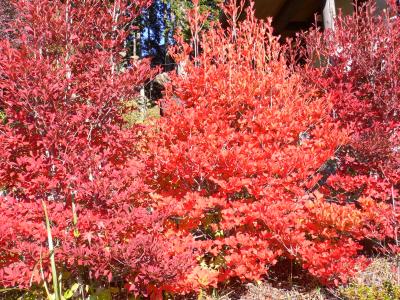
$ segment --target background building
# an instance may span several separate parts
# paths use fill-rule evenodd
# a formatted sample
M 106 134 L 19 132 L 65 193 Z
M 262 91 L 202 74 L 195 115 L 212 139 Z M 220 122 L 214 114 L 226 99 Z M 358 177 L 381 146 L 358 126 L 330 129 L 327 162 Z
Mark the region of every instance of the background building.
M 340 10 L 344 15 L 352 13 L 356 4 L 360 5 L 366 1 L 358 0 L 359 1 L 351 0 L 256 0 L 255 5 L 257 18 L 273 17 L 273 23 L 276 33 L 280 34 L 285 37 L 294 35 L 298 31 L 308 29 L 316 21 L 321 27 L 330 28 L 333 26 L 333 18 Z M 386 6 L 386 0 L 376 0 L 377 4 L 378 10 L 383 10 Z M 316 15 L 319 16 L 316 20 Z

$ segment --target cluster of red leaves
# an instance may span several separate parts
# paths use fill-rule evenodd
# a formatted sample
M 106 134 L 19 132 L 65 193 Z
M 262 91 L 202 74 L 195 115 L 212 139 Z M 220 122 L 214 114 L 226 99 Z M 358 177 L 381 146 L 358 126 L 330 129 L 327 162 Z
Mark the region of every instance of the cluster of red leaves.
M 171 230 L 179 234 L 193 235 L 199 242 L 203 261 L 207 262 L 211 278 L 223 281 L 234 276 L 246 280 L 255 280 L 267 273 L 269 268 L 281 259 L 293 260 L 325 283 L 344 281 L 366 263 L 358 251 L 362 249 L 361 241 L 368 230 L 377 230 L 373 213 L 379 204 L 369 199 L 362 199 L 357 207 L 351 203 L 333 203 L 325 200 L 320 193 L 313 194 L 325 175 L 340 148 L 347 143 L 347 131 L 339 128 L 333 113 L 334 105 L 340 101 L 338 92 L 323 93 L 319 87 L 311 87 L 307 77 L 309 67 L 297 68 L 292 65 L 290 46 L 278 43 L 278 38 L 273 36 L 270 23 L 256 20 L 251 7 L 245 11 L 233 1 L 223 8 L 229 22 L 226 29 L 215 23 L 212 30 L 199 32 L 205 19 L 196 8 L 190 14 L 192 37 L 191 45 L 180 41 L 173 51 L 174 58 L 182 65 L 182 73 L 172 76 L 171 84 L 167 87 L 164 101 L 165 117 L 161 119 L 149 147 L 151 154 L 149 161 L 153 170 L 150 182 L 159 195 L 159 209 L 165 207 L 175 209 L 170 219 Z M 323 78 L 324 69 L 312 69 L 314 78 Z
M 395 1 L 382 13 L 377 13 L 374 1 L 368 1 L 351 16 L 337 18 L 335 31 L 330 31 L 323 33 L 313 30 L 305 36 L 311 65 L 317 59 L 325 62 L 323 76 L 317 78 L 313 74 L 309 77 L 311 82 L 322 90 L 337 95 L 334 99 L 334 111 L 338 122 L 344 127 L 349 129 L 351 138 L 349 142 L 338 154 L 338 163 L 335 170 L 321 190 L 329 199 L 340 203 L 351 201 L 356 203 L 361 198 L 367 196 L 380 203 L 381 217 L 377 216 L 376 224 L 380 224 L 380 232 L 366 232 L 365 238 L 373 239 L 378 247 L 384 236 L 393 244 L 398 243 L 397 231 L 399 218 L 400 161 L 400 20 Z
M 166 238 L 162 231 L 166 216 L 151 210 L 146 202 L 148 190 L 140 175 L 145 167 L 138 158 L 138 136 L 135 130 L 127 129 L 123 121 L 123 101 L 133 98 L 145 80 L 154 74 L 147 61 L 133 62 L 123 71 L 119 69 L 123 59 L 120 54 L 126 35 L 126 27 L 148 3 L 144 1 L 74 1 L 23 0 L 13 2 L 19 15 L 16 21 L 13 44 L 6 40 L 0 41 L 0 108 L 7 118 L 0 123 L 0 212 L 0 286 L 18 286 L 24 289 L 49 278 L 47 239 L 42 201 L 47 203 L 55 247 L 55 259 L 60 272 L 68 271 L 72 277 L 82 280 L 97 278 L 101 282 L 112 281 L 126 283 L 129 290 L 146 292 L 179 282 L 186 269 L 195 263 L 189 243 L 172 236 Z
M 271 23 L 255 19 L 252 5 L 244 11 L 244 2 L 229 1 L 223 8 L 227 21 L 225 29 L 218 23 L 203 31 L 207 16 L 200 13 L 197 1 L 188 15 L 192 38 L 189 44 L 179 37 L 171 53 L 180 66 L 180 74 L 172 74 L 163 101 L 164 117 L 148 128 L 126 128 L 123 121 L 123 101 L 133 99 L 145 80 L 155 74 L 146 61 L 127 63 L 120 54 L 129 24 L 148 3 L 144 1 L 80 1 L 16 0 L 15 41 L 0 41 L 0 107 L 6 118 L 0 125 L 0 210 L 0 285 L 26 287 L 49 279 L 47 242 L 42 201 L 48 206 L 58 269 L 79 280 L 97 280 L 99 285 L 108 281 L 124 285 L 129 291 L 147 293 L 158 299 L 162 290 L 182 293 L 211 286 L 234 277 L 244 280 L 258 280 L 279 260 L 294 261 L 325 284 L 344 282 L 367 262 L 360 252 L 366 238 L 396 244 L 397 207 L 386 202 L 398 199 L 399 177 L 399 87 L 399 20 L 388 16 L 376 17 L 369 6 L 352 17 L 337 20 L 337 30 L 322 41 L 321 33 L 313 30 L 307 37 L 310 55 L 329 58 L 327 68 L 316 68 L 310 64 L 295 66 L 291 46 L 273 37 Z

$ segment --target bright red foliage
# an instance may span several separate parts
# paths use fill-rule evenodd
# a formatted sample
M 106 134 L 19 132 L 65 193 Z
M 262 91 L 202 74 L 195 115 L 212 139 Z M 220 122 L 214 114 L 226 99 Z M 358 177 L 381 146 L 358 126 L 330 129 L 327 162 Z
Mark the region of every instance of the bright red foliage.
M 235 277 L 245 280 L 258 280 L 280 260 L 292 261 L 327 285 L 344 282 L 368 262 L 360 253 L 366 239 L 388 242 L 396 250 L 398 215 L 396 203 L 399 186 L 399 48 L 399 19 L 375 18 L 369 7 L 354 17 L 338 20 L 337 29 L 321 44 L 321 34 L 315 31 L 308 34 L 309 50 L 314 59 L 318 45 L 321 56 L 330 59 L 326 68 L 315 68 L 310 64 L 295 67 L 291 47 L 272 35 L 271 23 L 255 19 L 251 6 L 245 11 L 232 0 L 223 8 L 229 22 L 226 29 L 215 23 L 203 30 L 207 16 L 200 14 L 197 1 L 189 14 L 192 37 L 190 45 L 177 36 L 177 44 L 171 51 L 182 72 L 172 75 L 163 100 L 164 116 L 154 126 L 127 128 L 123 122 L 124 101 L 132 99 L 144 82 L 154 74 L 147 61 L 126 62 L 121 53 L 127 27 L 149 1 L 82 1 L 16 0 L 17 16 L 13 43 L 0 41 L 0 107 L 6 117 L 0 125 L 0 286 L 28 287 L 49 279 L 48 249 L 42 201 L 46 202 L 50 215 L 57 267 L 76 282 L 96 281 L 95 285 L 103 286 L 109 281 L 131 292 L 149 294 L 158 300 L 163 290 L 181 293 L 206 288 Z M 41 263 L 46 277 L 40 276 Z
M 0 107 L 7 117 L 0 125 L 0 185 L 2 192 L 0 200 L 0 286 L 14 286 L 25 287 L 42 281 L 39 270 L 41 257 L 45 274 L 49 277 L 47 240 L 41 201 L 46 201 L 52 225 L 52 232 L 56 248 L 55 257 L 59 269 L 71 272 L 73 277 L 82 280 L 97 278 L 99 283 L 109 281 L 124 284 L 131 290 L 144 292 L 170 285 L 182 277 L 182 272 L 194 263 L 190 243 L 185 243 L 173 237 L 166 239 L 162 230 L 165 216 L 151 210 L 146 203 L 148 190 L 139 175 L 145 166 L 138 160 L 140 144 L 135 130 L 127 129 L 122 119 L 123 101 L 132 99 L 146 79 L 154 75 L 147 61 L 134 62 L 125 70 L 120 69 L 123 57 L 119 54 L 126 35 L 126 27 L 149 1 L 74 1 L 22 0 L 15 2 L 18 14 L 16 25 L 14 46 L 7 41 L 0 42 Z
M 366 227 L 372 223 L 368 215 L 363 214 L 369 204 L 358 210 L 353 204 L 341 205 L 325 202 L 320 194 L 311 193 L 340 146 L 347 141 L 346 133 L 338 128 L 332 114 L 332 105 L 338 101 L 336 93 L 324 94 L 318 89 L 312 89 L 303 75 L 306 69 L 296 69 L 288 58 L 291 52 L 274 37 L 270 23 L 256 20 L 251 9 L 244 12 L 232 2 L 223 9 L 230 25 L 224 30 L 217 23 L 210 31 L 199 33 L 203 19 L 195 8 L 191 15 L 192 45 L 180 42 L 173 52 L 175 59 L 181 62 L 184 69 L 181 75 L 173 75 L 164 100 L 165 117 L 161 119 L 149 149 L 153 150 L 150 159 L 154 173 L 150 179 L 152 186 L 163 198 L 159 202 L 160 207 L 174 208 L 170 228 L 178 234 L 186 233 L 194 235 L 200 243 L 204 262 L 217 273 L 219 282 L 234 277 L 251 280 L 258 279 L 280 259 L 293 259 L 322 281 L 328 283 L 344 281 L 366 262 L 358 253 L 360 249 L 359 239 Z M 322 71 L 314 70 L 314 76 L 322 78 Z M 246 19 L 238 23 L 239 16 L 244 14 Z M 201 46 L 201 51 L 196 51 L 197 43 Z
M 399 221 L 400 157 L 400 19 L 394 3 L 385 11 L 378 14 L 373 0 L 357 9 L 354 15 L 346 17 L 339 16 L 336 21 L 336 31 L 323 34 L 313 30 L 305 36 L 310 62 L 316 58 L 330 61 L 324 67 L 324 76 L 317 78 L 313 74 L 309 77 L 315 86 L 338 96 L 334 98 L 334 108 L 337 119 L 341 126 L 349 129 L 351 133 L 351 140 L 338 154 L 338 167 L 323 187 L 323 191 L 332 201 L 343 202 L 349 201 L 356 202 L 361 198 L 367 196 L 380 203 L 381 209 L 380 217 L 375 220 L 379 231 L 366 232 L 364 238 L 373 238 L 377 246 L 385 237 L 389 243 L 398 243 L 397 230 Z

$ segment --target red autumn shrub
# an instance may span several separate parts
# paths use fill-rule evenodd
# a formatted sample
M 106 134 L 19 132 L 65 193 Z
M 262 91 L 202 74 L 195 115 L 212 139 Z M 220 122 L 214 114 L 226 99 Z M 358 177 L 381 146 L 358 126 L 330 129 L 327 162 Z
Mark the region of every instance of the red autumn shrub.
M 40 284 L 49 277 L 49 257 L 42 201 L 47 203 L 55 247 L 55 258 L 59 272 L 68 272 L 71 279 L 86 282 L 90 279 L 97 279 L 99 285 L 109 281 L 125 285 L 129 290 L 147 292 L 157 291 L 168 286 L 172 287 L 194 263 L 190 243 L 184 243 L 177 237 L 166 238 L 163 231 L 166 216 L 151 210 L 146 202 L 148 190 L 140 175 L 144 167 L 139 158 L 139 141 L 135 130 L 127 129 L 123 121 L 123 101 L 132 99 L 145 80 L 154 74 L 146 61 L 132 63 L 126 70 L 122 70 L 122 43 L 126 37 L 126 28 L 148 2 L 144 1 L 74 1 L 22 0 L 14 2 L 18 17 L 14 25 L 14 44 L 4 40 L 0 42 L 0 107 L 5 116 L 0 125 L 0 210 L 0 286 L 26 288 L 34 284 Z M 40 273 L 42 267 L 45 279 Z
M 223 8 L 229 24 L 225 30 L 215 23 L 207 32 L 201 31 L 204 18 L 196 8 L 189 13 L 192 36 L 191 45 L 180 41 L 171 53 L 183 68 L 181 74 L 173 74 L 164 99 L 165 117 L 161 119 L 149 145 L 151 152 L 149 163 L 153 171 L 148 180 L 156 191 L 160 209 L 167 208 L 174 211 L 170 218 L 170 229 L 178 235 L 186 234 L 195 238 L 199 244 L 202 266 L 206 270 L 217 272 L 219 282 L 234 277 L 251 280 L 260 279 L 277 260 L 292 259 L 325 283 L 344 281 L 364 264 L 364 258 L 357 255 L 361 247 L 359 240 L 367 226 L 373 227 L 373 222 L 367 212 L 374 204 L 365 199 L 358 210 L 353 204 L 341 205 L 325 201 L 320 194 L 312 194 L 322 177 L 321 170 L 326 169 L 341 145 L 347 141 L 346 133 L 338 128 L 332 114 L 332 106 L 337 100 L 335 94 L 324 94 L 317 88 L 310 88 L 303 75 L 306 69 L 297 70 L 287 58 L 290 53 L 272 34 L 271 23 L 256 20 L 251 7 L 243 12 L 243 5 L 238 7 L 232 1 Z M 322 76 L 322 71 L 314 70 L 314 76 Z M 238 22 L 239 16 L 245 16 L 244 21 Z
M 372 238 L 378 247 L 385 238 L 385 244 L 395 244 L 398 239 L 397 234 L 399 211 L 398 205 L 400 184 L 400 22 L 397 9 L 394 3 L 381 13 L 376 12 L 374 1 L 369 1 L 357 9 L 353 15 L 345 17 L 340 16 L 336 19 L 335 30 L 323 34 L 315 30 L 305 35 L 309 61 L 312 65 L 314 59 L 325 60 L 323 76 L 318 78 L 313 75 L 309 77 L 312 84 L 329 93 L 335 93 L 333 105 L 336 117 L 341 126 L 349 129 L 351 138 L 338 154 L 338 165 L 321 190 L 333 201 L 342 203 L 347 201 L 356 202 L 361 198 L 366 196 L 381 204 L 381 217 L 376 220 L 376 225 L 380 223 L 378 231 L 366 232 L 365 238 Z
M 353 39 L 339 47 L 337 35 L 346 37 L 348 27 L 339 28 L 320 51 L 332 61 L 327 70 L 293 66 L 287 45 L 282 45 L 272 34 L 271 24 L 254 19 L 252 6 L 246 11 L 230 2 L 223 8 L 228 20 L 228 29 L 212 23 L 208 31 L 201 30 L 206 18 L 196 6 L 189 14 L 192 39 L 189 45 L 179 38 L 172 54 L 181 65 L 182 73 L 171 76 L 164 100 L 165 116 L 146 132 L 148 140 L 141 140 L 142 128 L 127 129 L 123 121 L 123 101 L 134 97 L 142 83 L 153 74 L 146 61 L 126 63 L 120 54 L 128 25 L 148 1 L 76 1 L 20 0 L 15 2 L 17 14 L 13 35 L 16 41 L 0 41 L 0 107 L 5 116 L 0 126 L 0 208 L 0 286 L 25 288 L 49 280 L 49 257 L 42 202 L 47 203 L 55 247 L 55 259 L 60 273 L 68 274 L 72 282 L 93 282 L 100 287 L 109 281 L 132 292 L 149 294 L 158 300 L 163 290 L 181 293 L 205 288 L 234 277 L 244 280 L 260 279 L 279 260 L 292 260 L 326 284 L 344 281 L 366 262 L 359 253 L 366 238 L 378 241 L 396 237 L 396 210 L 385 202 L 390 196 L 396 201 L 398 185 L 398 117 L 397 85 L 387 70 L 396 71 L 396 28 L 387 29 L 385 43 L 365 31 L 353 31 Z M 367 45 L 380 49 L 376 57 L 365 59 Z M 381 22 L 370 14 L 370 23 L 382 29 Z M 361 20 L 348 19 L 355 29 Z M 380 137 L 382 144 L 374 146 L 376 136 Z M 345 51 L 357 51 L 346 58 Z M 363 67 L 369 64 L 373 76 Z

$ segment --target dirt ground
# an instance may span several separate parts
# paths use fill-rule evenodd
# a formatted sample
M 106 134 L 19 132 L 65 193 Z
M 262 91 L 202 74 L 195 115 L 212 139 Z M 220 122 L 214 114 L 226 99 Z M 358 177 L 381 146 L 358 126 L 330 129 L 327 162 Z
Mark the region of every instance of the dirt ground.
M 258 284 L 253 283 L 233 285 L 229 287 L 219 289 L 204 297 L 208 300 L 332 300 L 351 299 L 344 295 L 346 285 L 335 289 L 322 288 L 308 276 L 295 275 L 288 280 L 284 280 L 283 277 L 288 275 L 288 272 L 278 272 L 283 275 L 279 276 L 273 275 L 267 280 Z M 398 275 L 396 271 L 395 263 L 391 260 L 384 258 L 374 258 L 372 263 L 367 269 L 360 273 L 350 282 L 348 286 L 360 286 L 375 287 L 378 289 L 388 282 L 398 286 Z M 382 299 L 394 300 L 399 299 L 394 296 Z M 371 299 L 370 296 L 365 295 L 365 299 Z M 357 299 L 364 299 L 362 295 Z M 277 272 L 283 270 L 276 270 Z

